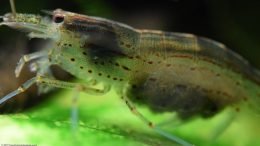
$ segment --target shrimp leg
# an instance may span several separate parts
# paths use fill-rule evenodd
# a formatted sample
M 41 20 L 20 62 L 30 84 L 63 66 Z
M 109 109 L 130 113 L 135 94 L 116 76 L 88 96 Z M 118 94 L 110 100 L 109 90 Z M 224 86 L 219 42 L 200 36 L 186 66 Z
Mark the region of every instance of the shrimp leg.
M 78 106 L 79 92 L 81 91 L 76 88 L 73 92 L 72 101 L 71 117 L 71 126 L 73 133 L 75 133 L 77 129 L 78 125 Z
M 88 86 L 83 83 L 74 83 L 51 79 L 45 77 L 39 76 L 37 76 L 30 79 L 20 86 L 19 88 L 0 99 L 0 105 L 3 103 L 16 95 L 25 91 L 34 84 L 36 83 L 39 84 L 45 84 L 52 87 L 70 89 L 77 89 L 77 90 L 85 92 L 89 94 L 96 95 L 101 95 L 105 94 L 110 90 L 110 86 L 104 86 L 104 88 L 103 89 L 99 89 L 93 88 Z
M 0 100 L 0 105 L 6 101 L 19 94 L 25 91 L 30 87 L 36 82 L 36 77 L 34 77 L 28 80 L 23 84 L 15 90 L 12 92 L 8 94 L 2 98 Z
M 25 64 L 26 63 L 34 59 L 40 58 L 48 55 L 46 51 L 40 51 L 36 52 L 22 56 L 19 61 L 16 67 L 15 72 L 15 76 L 18 77 L 19 77 L 21 71 Z
M 155 125 L 140 113 L 131 101 L 125 96 L 122 97 L 122 98 L 131 112 L 144 122 L 148 127 L 153 129 L 154 131 L 163 136 L 184 146 L 193 146 L 193 145 L 186 141 L 178 137 L 166 132 L 167 131 L 163 131 L 160 127 Z
M 71 127 L 74 134 L 75 133 L 77 129 L 78 125 L 78 104 L 79 94 L 81 91 L 85 91 L 81 89 L 83 88 L 75 88 L 73 92 L 72 101 L 71 117 L 71 125 L 72 123 Z M 104 94 L 110 90 L 110 86 L 108 85 L 104 85 L 104 86 L 103 90 Z M 92 82 L 94 86 L 95 83 L 96 82 Z
M 63 88 L 70 89 L 75 89 L 72 101 L 71 119 L 72 125 L 72 129 L 74 132 L 77 128 L 78 117 L 77 104 L 78 99 L 79 95 L 78 93 L 81 91 L 91 94 L 100 95 L 102 95 L 106 93 L 110 90 L 110 86 L 105 84 L 103 89 L 97 89 L 89 87 L 90 86 L 85 84 L 79 83 L 73 83 L 51 79 L 46 77 L 38 76 L 37 76 L 30 79 L 20 86 L 19 88 L 0 99 L 0 105 L 6 101 L 10 99 L 18 94 L 23 92 L 25 91 L 34 84 L 36 83 L 40 85 L 44 84 L 51 87 Z

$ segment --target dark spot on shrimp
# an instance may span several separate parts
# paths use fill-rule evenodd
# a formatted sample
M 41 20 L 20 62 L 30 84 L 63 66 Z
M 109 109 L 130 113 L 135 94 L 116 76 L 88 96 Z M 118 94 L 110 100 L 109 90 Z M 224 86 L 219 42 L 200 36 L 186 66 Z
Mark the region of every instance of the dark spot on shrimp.
M 80 69 L 83 69 L 83 66 L 80 66 Z
M 149 64 L 153 64 L 153 62 L 152 61 L 148 61 Z
M 131 106 L 129 106 L 131 112 L 135 112 L 133 111 L 136 109 Z M 128 103 L 129 102 L 125 103 L 128 104 Z
M 221 93 L 222 92 L 218 90 L 217 92 L 216 90 L 216 94 L 220 95 Z
M 99 76 L 102 76 L 102 73 L 98 73 Z
M 133 84 L 132 87 L 133 88 L 137 88 L 137 85 Z
M 120 66 L 119 63 L 115 63 L 116 66 Z
M 89 73 L 92 73 L 92 70 L 88 70 Z
M 108 75 L 107 74 L 107 78 L 110 78 L 112 76 Z
M 120 44 L 122 47 L 124 44 L 124 42 L 121 41 Z
M 153 127 L 153 123 L 151 122 L 150 121 L 148 125 L 150 126 L 148 127 Z
M 170 67 L 172 65 L 170 64 L 166 64 L 166 67 Z
M 178 84 L 179 85 L 175 85 L 175 88 L 181 89 L 185 89 L 185 91 L 188 87 L 186 85 Z
M 158 53 L 154 54 L 158 57 L 160 57 L 160 54 Z
M 236 107 L 238 108 L 235 108 L 236 112 L 240 112 L 240 108 Z
M 141 57 L 137 55 L 136 57 L 137 59 L 141 59 Z
M 218 73 L 215 75 L 218 77 L 221 75 Z
M 87 55 L 87 53 L 86 52 L 82 52 L 83 55 Z
M 222 92 L 222 95 L 228 97 L 229 97 L 229 94 L 225 92 Z
M 129 71 L 130 71 L 130 68 L 126 67 L 127 66 L 122 66 L 123 69 Z
M 131 45 L 130 44 L 126 44 L 125 45 L 127 48 L 131 48 Z
M 73 58 L 69 59 L 73 62 L 75 61 L 75 58 Z
M 113 80 L 117 80 L 116 76 L 115 78 L 114 76 Z
M 155 82 L 156 80 L 156 78 L 149 78 L 149 80 Z
M 133 57 L 131 56 L 127 57 L 130 59 L 133 59 Z

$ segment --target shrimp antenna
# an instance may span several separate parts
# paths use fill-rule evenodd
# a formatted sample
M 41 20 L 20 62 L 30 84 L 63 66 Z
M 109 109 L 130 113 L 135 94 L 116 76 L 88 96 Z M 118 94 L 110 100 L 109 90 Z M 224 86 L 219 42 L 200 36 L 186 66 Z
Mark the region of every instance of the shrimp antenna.
M 12 13 L 15 18 L 16 15 L 16 10 L 14 0 L 10 0 L 10 2 Z
M 53 15 L 53 12 L 49 10 L 41 10 L 41 12 L 42 12 L 49 15 Z

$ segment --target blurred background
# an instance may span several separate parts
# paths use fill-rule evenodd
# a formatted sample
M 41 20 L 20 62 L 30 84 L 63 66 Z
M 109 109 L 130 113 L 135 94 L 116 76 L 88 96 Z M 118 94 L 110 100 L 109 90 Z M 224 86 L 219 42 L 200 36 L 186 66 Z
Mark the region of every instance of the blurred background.
M 244 57 L 255 67 L 260 68 L 260 42 L 259 38 L 260 30 L 260 1 L 256 0 L 250 0 L 246 1 L 242 0 L 159 0 L 155 1 L 151 0 L 147 1 L 135 0 L 75 0 L 46 0 L 42 1 L 28 0 L 15 0 L 17 12 L 24 13 L 34 13 L 43 15 L 39 10 L 52 10 L 59 8 L 66 10 L 83 14 L 102 17 L 125 23 L 136 28 L 143 29 L 154 29 L 175 32 L 181 32 L 190 33 L 210 38 L 223 43 L 231 49 Z M 28 40 L 24 33 L 5 27 L 0 27 L 0 97 L 17 88 L 22 83 L 34 75 L 30 72 L 26 66 L 20 78 L 15 78 L 14 71 L 17 62 L 22 55 L 38 50 L 45 42 L 44 40 L 34 39 Z M 36 88 L 34 87 L 28 91 L 11 100 L 6 105 L 0 105 L 0 113 L 7 113 L 20 112 L 34 107 L 53 96 L 49 95 L 38 96 Z M 10 11 L 10 5 L 8 0 L 0 0 L 0 16 Z M 71 76 L 55 68 L 57 78 L 66 79 L 71 78 Z

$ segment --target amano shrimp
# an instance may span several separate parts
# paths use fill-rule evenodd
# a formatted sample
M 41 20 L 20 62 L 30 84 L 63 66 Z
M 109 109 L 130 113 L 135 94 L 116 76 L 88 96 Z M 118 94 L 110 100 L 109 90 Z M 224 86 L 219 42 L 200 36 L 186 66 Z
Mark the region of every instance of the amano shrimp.
M 198 116 L 204 118 L 213 117 L 227 107 L 231 107 L 236 111 L 247 107 L 254 112 L 259 112 L 260 94 L 260 72 L 254 68 L 243 58 L 230 50 L 224 45 L 218 42 L 202 37 L 198 37 L 194 35 L 190 34 L 137 29 L 122 23 L 98 17 L 88 16 L 57 9 L 51 12 L 45 11 L 52 19 L 38 15 L 17 13 L 8 13 L 2 17 L 3 21 L 0 25 L 5 25 L 12 28 L 28 32 L 28 38 L 34 38 L 51 39 L 52 43 L 50 47 L 35 53 L 24 55 L 20 60 L 15 70 L 16 77 L 18 77 L 25 63 L 30 62 L 37 64 L 35 68 L 36 76 L 28 80 L 17 89 L 0 99 L 0 104 L 25 91 L 33 84 L 69 89 L 75 89 L 90 94 L 101 95 L 105 94 L 112 89 L 116 90 L 117 94 L 121 97 L 129 108 L 131 112 L 141 119 L 146 125 L 161 135 L 182 145 L 188 146 L 192 144 L 172 134 L 168 133 L 151 121 L 136 108 L 135 104 L 139 104 L 147 106 L 152 112 L 157 113 L 171 112 L 176 113 L 180 119 L 186 121 L 193 117 Z M 57 80 L 53 77 L 49 67 L 53 65 L 57 65 L 77 78 L 85 81 L 87 83 L 75 83 Z M 93 88 L 90 84 L 94 81 L 103 84 L 103 89 Z

